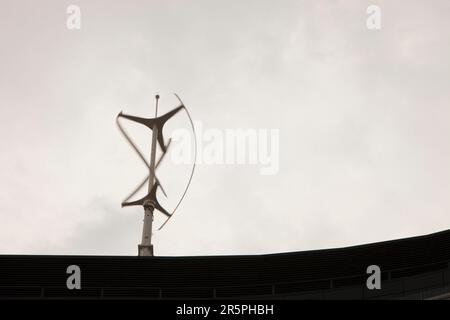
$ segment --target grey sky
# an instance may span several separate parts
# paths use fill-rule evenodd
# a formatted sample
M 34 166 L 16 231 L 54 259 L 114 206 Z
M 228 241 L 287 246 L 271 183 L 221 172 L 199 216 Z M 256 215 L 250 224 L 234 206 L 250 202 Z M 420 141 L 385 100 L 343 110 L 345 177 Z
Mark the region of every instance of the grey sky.
M 0 188 L 0 253 L 67 254 L 137 254 L 143 216 L 141 208 L 120 209 L 120 202 L 145 174 L 145 169 L 117 131 L 114 118 L 121 109 L 133 115 L 151 116 L 156 91 L 161 94 L 161 109 L 166 111 L 177 105 L 171 92 L 178 92 L 195 118 L 208 128 L 280 128 L 280 172 L 274 176 L 260 176 L 258 166 L 199 165 L 192 185 L 176 216 L 161 232 L 155 233 L 155 253 L 161 255 L 240 254 L 305 250 L 358 244 L 428 233 L 450 228 L 450 58 L 450 1 L 424 1 L 102 1 L 17 1 L 0 2 L 0 134 L 1 169 Z M 366 7 L 372 3 L 382 7 L 382 30 L 376 31 L 366 29 Z M 82 30 L 66 30 L 66 8 L 70 3 L 81 6 Z M 177 175 L 169 169 L 159 173 L 160 179 L 172 182 Z

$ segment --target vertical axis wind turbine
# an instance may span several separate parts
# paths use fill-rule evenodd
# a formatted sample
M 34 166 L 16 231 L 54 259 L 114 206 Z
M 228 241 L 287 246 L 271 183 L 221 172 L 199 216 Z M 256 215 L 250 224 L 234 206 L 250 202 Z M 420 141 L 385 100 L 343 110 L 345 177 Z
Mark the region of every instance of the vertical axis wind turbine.
M 146 166 L 149 171 L 148 175 L 126 199 L 122 203 L 122 207 L 139 205 L 144 208 L 144 218 L 141 244 L 138 245 L 138 256 L 154 256 L 152 241 L 151 243 L 153 218 L 155 209 L 167 216 L 166 220 L 158 230 L 160 230 L 171 218 L 183 199 L 191 182 L 194 171 L 196 158 L 197 148 L 196 136 L 193 122 L 188 111 L 179 97 L 175 94 L 181 105 L 158 118 L 158 109 L 159 95 L 155 95 L 156 103 L 155 118 L 142 118 L 124 114 L 120 112 L 116 119 L 119 129 L 129 143 L 137 153 Z M 166 145 L 164 141 L 163 128 L 165 123 L 182 109 L 184 109 L 190 121 L 194 135 L 195 148 L 194 161 L 189 179 L 185 189 L 179 201 L 174 210 L 170 213 L 159 204 L 156 195 L 157 189 L 160 188 L 163 194 L 167 196 L 165 191 L 155 173 L 155 171 L 163 159 L 170 145 L 171 139 Z M 131 139 L 119 121 L 121 117 L 144 125 L 152 130 L 152 138 L 149 163 L 141 151 Z M 148 182 L 148 194 L 139 200 L 131 201 L 127 201 L 132 197 Z M 157 162 L 156 161 L 157 143 L 163 152 Z

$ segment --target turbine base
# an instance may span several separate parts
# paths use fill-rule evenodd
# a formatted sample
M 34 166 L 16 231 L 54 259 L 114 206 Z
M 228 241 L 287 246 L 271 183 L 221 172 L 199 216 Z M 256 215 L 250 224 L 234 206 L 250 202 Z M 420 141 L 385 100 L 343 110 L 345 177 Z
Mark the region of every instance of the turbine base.
M 138 256 L 154 256 L 153 245 L 143 245 L 139 244 L 138 247 Z

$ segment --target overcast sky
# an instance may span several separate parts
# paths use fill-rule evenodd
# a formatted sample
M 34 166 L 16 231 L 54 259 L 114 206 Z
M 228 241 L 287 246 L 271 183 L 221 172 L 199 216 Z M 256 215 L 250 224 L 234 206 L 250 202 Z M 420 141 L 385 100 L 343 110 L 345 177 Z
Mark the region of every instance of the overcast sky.
M 153 116 L 155 92 L 161 93 L 160 112 L 169 110 L 178 104 L 172 93 L 179 93 L 194 118 L 207 129 L 280 129 L 279 172 L 274 175 L 261 175 L 258 165 L 199 165 L 184 202 L 166 227 L 153 235 L 156 255 L 259 254 L 346 246 L 437 232 L 450 227 L 450 1 L 380 1 L 155 1 L 0 1 L 0 254 L 77 254 L 136 255 L 142 232 L 142 207 L 121 209 L 120 202 L 145 175 L 145 168 L 120 135 L 114 120 L 119 111 L 141 116 Z M 172 209 L 190 168 L 168 162 L 157 176 L 166 183 L 170 199 L 163 203 Z M 81 30 L 66 29 L 66 7 L 72 3 L 81 7 Z M 366 8 L 373 3 L 381 7 L 381 30 L 366 29 Z M 176 123 L 187 128 L 187 118 L 181 114 Z M 142 139 L 148 131 L 137 134 Z

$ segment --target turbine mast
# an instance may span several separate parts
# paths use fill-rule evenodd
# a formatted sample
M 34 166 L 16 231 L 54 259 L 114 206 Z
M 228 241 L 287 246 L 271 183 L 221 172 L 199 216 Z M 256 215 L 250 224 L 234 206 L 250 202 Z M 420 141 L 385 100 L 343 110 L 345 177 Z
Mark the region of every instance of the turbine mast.
M 152 232 L 153 212 L 155 207 L 155 203 L 150 200 L 146 200 L 144 203 L 144 215 L 142 236 L 142 240 L 140 245 L 138 245 L 138 256 L 154 256 L 153 247 L 151 242 Z M 152 138 L 150 158 L 149 178 L 148 185 L 148 193 L 150 193 L 154 184 L 155 180 L 155 167 L 156 147 L 158 135 L 158 128 L 155 122 L 152 129 Z M 157 118 L 158 107 L 159 95 L 155 95 L 156 101 L 155 118 Z

